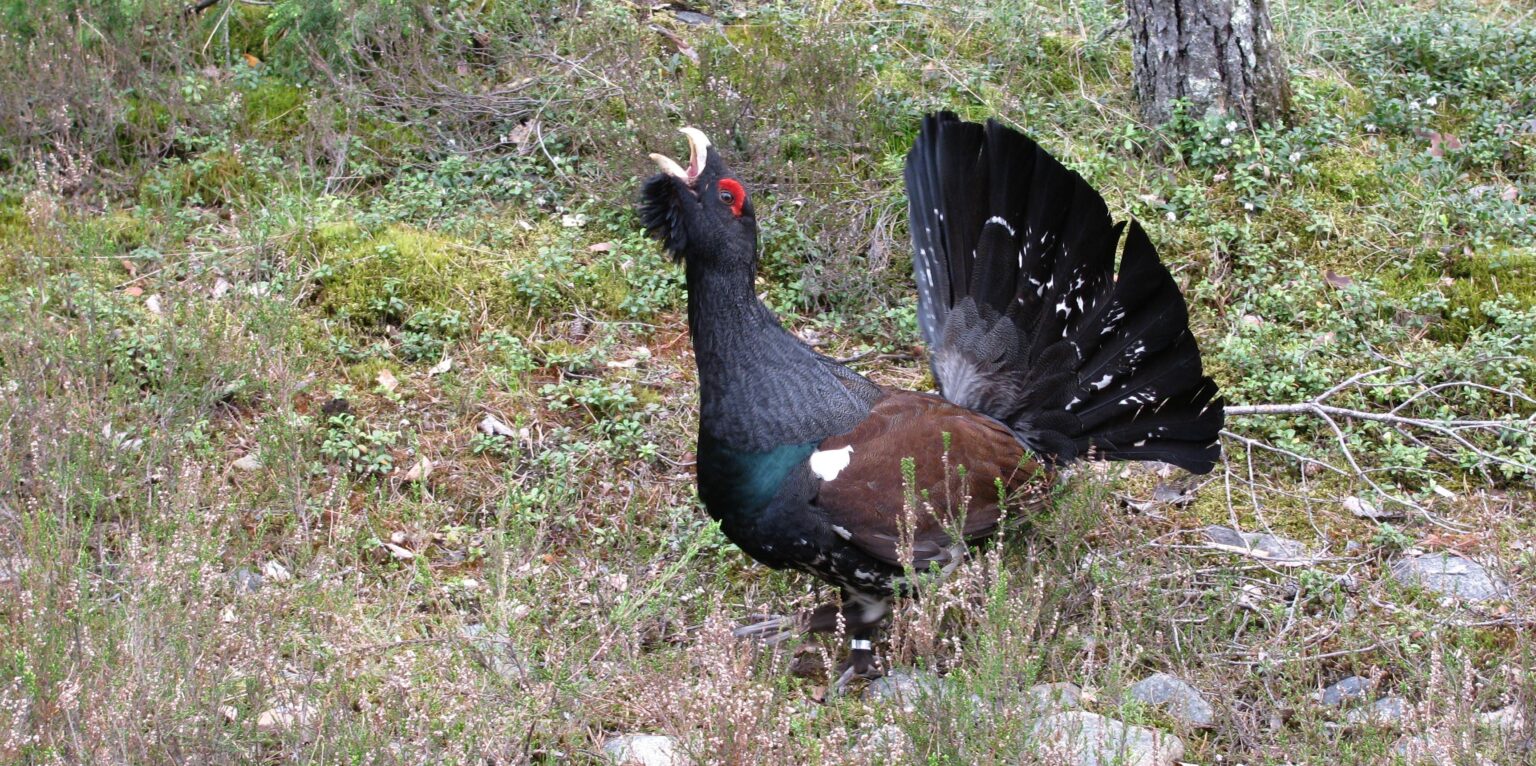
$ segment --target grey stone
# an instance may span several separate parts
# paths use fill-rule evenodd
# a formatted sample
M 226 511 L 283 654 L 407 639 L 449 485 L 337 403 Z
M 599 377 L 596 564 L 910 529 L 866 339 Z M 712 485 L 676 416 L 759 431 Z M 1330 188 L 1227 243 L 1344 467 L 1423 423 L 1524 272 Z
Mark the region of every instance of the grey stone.
M 1129 692 L 1134 699 L 1159 708 L 1175 719 L 1193 726 L 1207 728 L 1214 724 L 1215 716 L 1213 708 L 1200 692 L 1180 679 L 1165 673 L 1157 673 L 1131 686 Z
M 1160 483 L 1153 490 L 1153 500 L 1158 503 L 1184 505 L 1193 501 L 1194 495 L 1191 489 L 1186 487 L 1176 487 Z
M 1131 725 L 1089 712 L 1071 711 L 1053 714 L 1036 722 L 1032 730 L 1037 755 L 1078 766 L 1171 766 L 1183 756 L 1184 744 L 1178 737 L 1149 728 Z
M 684 766 L 690 762 L 686 756 L 678 751 L 674 740 L 670 737 L 658 735 L 630 734 L 613 737 L 607 740 L 602 747 L 612 763 L 622 766 Z
M 260 589 L 265 583 L 265 578 L 260 574 L 246 567 L 241 567 L 230 573 L 229 580 L 236 593 L 242 594 L 253 593 Z
M 1027 707 L 1040 715 L 1067 710 L 1075 710 L 1081 708 L 1081 690 L 1077 685 L 1066 682 L 1035 684 L 1026 690 Z
M 1392 727 L 1399 725 L 1406 717 L 1410 707 L 1403 698 L 1396 696 L 1388 696 L 1379 699 L 1369 706 L 1351 710 L 1346 717 L 1348 723 L 1354 725 L 1370 725 Z
M 1430 750 L 1428 740 L 1423 736 L 1409 736 L 1401 739 L 1392 747 L 1393 754 L 1402 757 L 1406 762 L 1411 764 L 1426 763 L 1430 761 Z
M 1504 708 L 1479 715 L 1479 723 L 1493 728 L 1507 735 L 1514 735 L 1524 728 L 1525 723 L 1523 709 L 1517 704 L 1512 704 Z
M 1320 691 L 1318 697 L 1320 703 L 1327 706 L 1338 706 L 1347 701 L 1359 699 L 1367 695 L 1370 688 L 1370 682 L 1365 678 L 1358 676 L 1351 676 L 1340 680 Z
M 670 12 L 678 21 L 691 26 L 710 25 L 714 25 L 718 23 L 714 17 L 706 14 L 692 11 L 682 10 L 674 10 Z
M 1279 564 L 1294 565 L 1310 563 L 1311 555 L 1307 547 L 1298 541 L 1263 533 L 1244 533 L 1234 529 L 1218 525 L 1213 525 L 1204 529 L 1207 539 L 1214 545 L 1253 557 L 1272 561 Z
M 864 692 L 865 699 L 875 702 L 893 702 L 899 705 L 904 712 L 910 713 L 915 711 L 919 702 L 925 697 L 939 693 L 943 683 L 935 676 L 929 673 L 896 670 L 869 683 Z
M 1500 597 L 1508 593 L 1505 584 L 1481 565 L 1470 559 L 1457 555 L 1442 553 L 1435 553 L 1415 557 L 1400 559 L 1392 565 L 1392 574 L 1400 582 L 1421 587 L 1429 591 L 1470 601 L 1479 601 Z
M 871 731 L 860 740 L 860 748 L 866 755 L 877 757 L 877 762 L 906 763 L 910 760 L 913 748 L 912 743 L 905 731 L 893 724 L 885 724 Z
M 476 657 L 482 665 L 510 684 L 520 684 L 526 681 L 528 671 L 524 664 L 514 652 L 507 635 L 488 631 L 483 623 L 473 623 L 463 627 L 460 635 L 470 640 L 475 649 Z

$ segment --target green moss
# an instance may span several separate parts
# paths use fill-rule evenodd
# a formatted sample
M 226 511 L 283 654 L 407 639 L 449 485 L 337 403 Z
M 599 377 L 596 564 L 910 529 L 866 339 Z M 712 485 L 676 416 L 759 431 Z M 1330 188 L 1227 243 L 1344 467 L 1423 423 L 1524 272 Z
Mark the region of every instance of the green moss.
M 1320 151 L 1315 164 L 1318 170 L 1317 182 L 1314 186 L 1316 191 L 1328 194 L 1339 200 L 1351 202 L 1378 199 L 1384 193 L 1383 182 L 1385 175 L 1379 162 L 1369 154 L 1344 147 L 1330 147 Z
M 307 93 L 301 88 L 269 80 L 263 82 L 244 95 L 243 106 L 244 127 L 253 134 L 275 141 L 288 140 L 299 134 L 308 122 Z
M 251 171 L 237 152 L 228 150 L 218 150 L 187 160 L 175 160 L 162 165 L 145 175 L 139 186 L 138 195 L 140 203 L 149 206 L 175 207 L 190 199 L 194 199 L 203 206 L 227 206 L 266 189 L 266 179 L 259 173 Z
M 1503 296 L 1512 296 L 1520 306 L 1536 305 L 1536 248 L 1514 248 L 1500 253 L 1463 255 L 1453 258 L 1442 264 L 1418 264 L 1392 284 L 1403 299 L 1408 300 L 1427 290 L 1440 292 L 1448 300 L 1443 315 L 1431 323 L 1430 337 L 1441 342 L 1459 342 L 1475 329 L 1489 327 L 1492 320 L 1483 310 L 1482 305 Z
M 394 225 L 372 235 L 364 235 L 352 224 L 320 226 L 311 237 L 320 261 L 318 304 L 330 315 L 372 323 L 397 324 L 419 310 L 458 311 L 473 317 L 484 311 L 505 314 L 511 299 L 501 280 L 502 265 L 494 255 L 467 246 L 451 238 L 405 225 Z
M 22 266 L 21 255 L 33 249 L 35 245 L 35 236 L 23 210 L 21 197 L 17 196 L 0 196 L 0 283 L 8 283 L 20 275 Z

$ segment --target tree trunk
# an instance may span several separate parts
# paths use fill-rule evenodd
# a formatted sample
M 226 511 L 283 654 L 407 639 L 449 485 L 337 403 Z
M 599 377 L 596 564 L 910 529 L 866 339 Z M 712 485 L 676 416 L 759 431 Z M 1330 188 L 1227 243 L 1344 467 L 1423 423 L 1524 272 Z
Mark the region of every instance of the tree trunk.
M 1251 126 L 1283 120 L 1289 107 L 1289 88 L 1283 59 L 1274 38 L 1266 0 L 1126 0 L 1130 27 L 1133 37 L 1135 86 L 1144 121 L 1151 125 L 1161 125 L 1172 117 L 1174 100 L 1187 99 L 1192 114 L 1199 119 L 1213 110 L 1242 119 Z

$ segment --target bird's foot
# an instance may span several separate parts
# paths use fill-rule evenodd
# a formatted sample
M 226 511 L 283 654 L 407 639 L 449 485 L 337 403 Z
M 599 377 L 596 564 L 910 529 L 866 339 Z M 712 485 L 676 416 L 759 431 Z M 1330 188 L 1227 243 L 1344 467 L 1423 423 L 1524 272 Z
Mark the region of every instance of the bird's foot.
M 870 680 L 885 675 L 883 664 L 873 651 L 872 643 L 869 639 L 853 638 L 850 643 L 850 651 L 839 667 L 839 675 L 831 690 L 835 696 L 844 693 L 849 683 L 856 679 Z

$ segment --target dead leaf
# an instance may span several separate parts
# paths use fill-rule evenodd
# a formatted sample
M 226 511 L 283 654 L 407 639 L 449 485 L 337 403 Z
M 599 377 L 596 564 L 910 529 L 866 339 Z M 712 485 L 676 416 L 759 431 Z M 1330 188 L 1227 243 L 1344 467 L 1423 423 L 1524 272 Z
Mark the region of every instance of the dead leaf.
M 263 465 L 258 455 L 254 453 L 250 453 L 232 462 L 232 467 L 243 472 L 254 472 L 260 470 Z
M 221 277 L 216 280 L 210 294 L 213 299 L 220 299 L 232 289 L 232 283 Z
M 450 357 L 444 356 L 440 362 L 431 367 L 428 371 L 428 376 L 436 376 L 447 372 L 452 369 L 453 363 Z
M 538 122 L 534 120 L 528 120 L 515 125 L 505 138 L 505 141 L 514 145 L 521 146 L 525 144 L 534 133 L 538 126 Z
M 431 474 L 435 466 L 431 460 L 423 456 L 420 460 L 406 472 L 403 478 L 408 482 L 418 482 L 427 479 Z
M 1503 201 L 1512 202 L 1517 200 L 1520 195 L 1518 188 L 1512 185 L 1506 188 L 1501 194 L 1500 197 Z
M 145 306 L 147 310 L 156 315 L 162 315 L 162 305 L 159 295 L 152 295 L 145 299 Z
M 252 54 L 247 52 L 242 55 L 247 65 L 254 68 L 260 66 L 262 62 L 259 58 Z
M 378 386 L 388 393 L 394 392 L 397 388 L 399 384 L 398 380 L 389 370 L 385 369 L 380 371 L 376 377 L 376 382 Z
M 124 289 L 124 293 L 130 297 L 138 297 L 144 294 L 144 289 L 136 285 L 132 285 Z
M 275 560 L 268 560 L 262 567 L 262 573 L 265 578 L 274 583 L 280 583 L 292 580 L 292 576 L 288 569 L 282 564 Z
M 1366 500 L 1351 495 L 1343 500 L 1343 507 L 1357 517 L 1375 520 L 1381 520 L 1401 518 L 1403 514 L 1399 512 L 1381 508 Z
M 1324 279 L 1331 286 L 1342 289 L 1352 286 L 1355 282 L 1352 278 L 1340 275 L 1330 269 L 1325 272 Z
M 301 703 L 294 705 L 285 705 L 262 712 L 257 719 L 258 728 L 266 730 L 286 729 L 296 726 L 302 726 L 307 724 L 314 718 L 315 710 L 311 705 Z
M 414 559 L 417 555 L 411 551 L 393 543 L 383 542 L 380 544 L 394 560 L 406 561 Z
M 1456 151 L 1463 148 L 1463 144 L 1458 137 L 1452 134 L 1443 134 L 1437 131 L 1431 131 L 1427 134 L 1431 145 L 1427 152 L 1433 157 L 1444 158 L 1446 151 Z
M 590 245 L 587 248 L 589 252 L 608 252 L 612 251 L 614 246 L 612 242 L 608 242 L 604 241 Z
M 121 259 L 120 263 L 130 276 L 136 278 L 139 274 L 138 269 L 135 263 L 128 259 Z
M 487 415 L 478 425 L 478 430 L 487 434 L 507 437 L 511 437 L 515 435 L 513 429 L 498 418 L 493 415 Z

